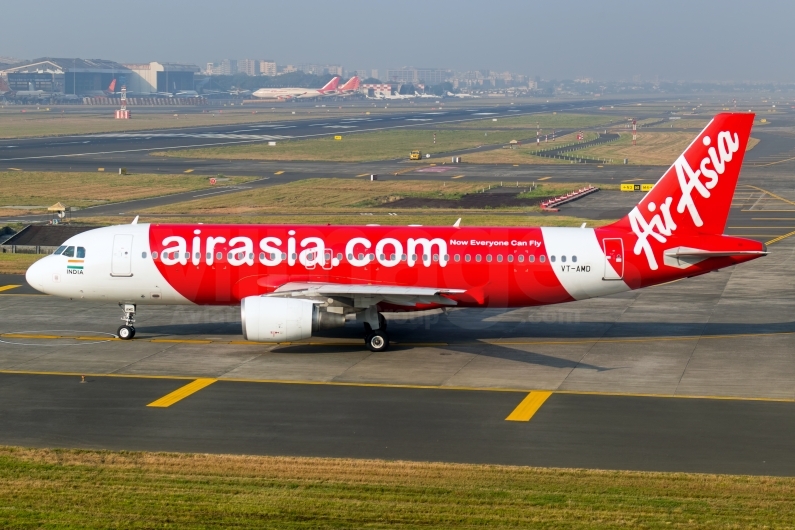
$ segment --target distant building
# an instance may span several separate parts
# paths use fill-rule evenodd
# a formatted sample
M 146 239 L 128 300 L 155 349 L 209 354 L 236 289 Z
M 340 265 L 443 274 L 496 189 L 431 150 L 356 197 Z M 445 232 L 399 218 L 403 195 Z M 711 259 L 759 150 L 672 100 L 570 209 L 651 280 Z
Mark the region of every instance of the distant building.
M 265 60 L 260 60 L 259 63 L 259 71 L 260 75 L 269 76 L 273 76 L 277 75 L 277 66 L 275 61 Z
M 452 72 L 446 69 L 430 68 L 402 68 L 400 69 L 391 69 L 387 70 L 387 80 L 394 83 L 398 83 L 402 84 L 409 83 L 413 84 L 422 83 L 426 85 L 436 85 L 445 82 L 452 77 Z
M 194 76 L 201 70 L 198 66 L 186 64 L 153 62 L 149 63 L 124 65 L 130 72 L 126 84 L 129 91 L 135 93 L 167 92 L 172 93 L 183 90 L 194 90 Z
M 42 90 L 48 93 L 82 95 L 106 90 L 115 78 L 121 82 L 130 75 L 129 69 L 122 65 L 113 61 L 97 59 L 86 60 L 75 58 L 40 58 L 33 61 L 15 64 L 0 71 L 0 75 L 5 78 L 10 90 Z
M 259 75 L 259 65 L 257 60 L 249 59 L 237 60 L 237 73 L 243 73 L 250 76 L 254 76 Z
M 214 75 L 235 75 L 238 71 L 238 61 L 233 59 L 225 59 L 221 61 L 218 67 L 217 73 Z
M 286 65 L 278 72 L 281 74 L 286 74 L 298 71 L 299 70 L 296 66 L 292 65 Z

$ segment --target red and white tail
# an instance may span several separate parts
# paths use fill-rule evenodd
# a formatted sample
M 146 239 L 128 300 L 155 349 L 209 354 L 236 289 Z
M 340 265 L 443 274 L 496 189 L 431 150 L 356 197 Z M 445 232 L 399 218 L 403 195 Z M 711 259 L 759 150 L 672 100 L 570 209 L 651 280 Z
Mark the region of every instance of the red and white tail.
M 633 210 L 614 225 L 631 230 L 637 234 L 657 231 L 667 236 L 674 232 L 678 236 L 708 234 L 716 235 L 723 234 L 754 119 L 754 114 L 744 113 L 724 113 L 716 115 Z
M 359 89 L 360 85 L 360 80 L 358 76 L 354 76 L 339 88 L 342 91 L 355 91 Z
M 108 88 L 108 92 L 112 93 L 115 91 L 116 81 L 115 77 L 111 82 Z
M 330 80 L 325 86 L 320 89 L 321 92 L 331 91 L 336 90 L 337 87 L 339 83 L 340 79 L 338 76 L 336 76 Z

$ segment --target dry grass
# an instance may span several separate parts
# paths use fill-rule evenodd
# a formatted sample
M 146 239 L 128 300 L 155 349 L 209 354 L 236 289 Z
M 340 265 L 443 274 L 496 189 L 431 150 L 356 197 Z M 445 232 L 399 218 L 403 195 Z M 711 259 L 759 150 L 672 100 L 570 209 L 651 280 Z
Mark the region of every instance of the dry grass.
M 184 175 L 160 175 L 148 174 L 121 176 L 112 172 L 104 173 L 69 173 L 13 171 L 0 173 L 0 188 L 3 192 L 0 196 L 0 216 L 16 216 L 28 213 L 40 213 L 48 207 L 60 201 L 67 206 L 84 207 L 111 202 L 117 202 L 207 188 L 211 186 L 207 177 Z M 230 177 L 229 181 L 222 181 L 219 186 L 244 182 L 252 179 L 245 177 Z M 24 206 L 27 208 L 3 208 L 3 206 Z
M 695 135 L 691 132 L 676 131 L 670 132 L 653 132 L 640 130 L 637 134 L 637 145 L 632 147 L 632 132 L 618 131 L 621 137 L 617 141 L 602 145 L 586 148 L 575 152 L 584 157 L 600 159 L 612 159 L 613 164 L 622 164 L 624 158 L 628 158 L 631 165 L 651 165 L 670 166 L 694 139 Z M 760 140 L 751 137 L 748 144 L 748 150 L 752 149 Z
M 423 129 L 410 129 L 406 130 L 391 130 L 353 134 L 337 133 L 342 136 L 343 140 L 334 140 L 330 133 L 327 137 L 310 139 L 279 141 L 275 147 L 263 143 L 195 149 L 155 152 L 155 156 L 192 158 L 303 161 L 333 161 L 342 162 L 373 161 L 395 159 L 407 159 L 411 150 L 419 149 L 424 153 L 438 153 L 470 148 L 483 145 L 507 143 L 517 135 L 515 131 L 486 131 Z
M 29 266 L 43 257 L 42 255 L 34 254 L 22 254 L 0 253 L 0 274 L 24 274 Z
M 528 528 L 789 528 L 795 525 L 795 479 L 785 478 L 579 470 L 367 460 L 179 454 L 119 453 L 93 451 L 1 448 L 0 457 L 0 526 L 7 528 Z
M 150 209 L 143 213 L 169 214 L 214 215 L 228 216 L 280 214 L 288 212 L 295 215 L 310 213 L 328 214 L 373 211 L 373 207 L 388 203 L 400 198 L 413 197 L 456 199 L 465 194 L 487 189 L 496 184 L 458 180 L 441 181 L 437 180 L 400 180 L 378 181 L 327 178 L 323 179 L 307 179 L 286 184 L 272 186 L 229 195 L 222 195 Z M 547 190 L 549 195 L 570 191 L 583 185 L 573 183 L 557 184 L 553 183 L 539 184 L 539 190 Z M 380 208 L 376 212 L 384 211 Z
M 543 135 L 539 144 L 534 141 L 524 143 L 512 149 L 502 148 L 462 155 L 462 161 L 467 164 L 535 164 L 569 164 L 569 161 L 533 156 L 533 152 L 560 147 L 568 143 L 576 143 L 576 133 L 557 137 L 554 142 L 550 140 L 545 142 Z M 433 162 L 450 161 L 447 157 L 440 157 L 429 160 Z M 590 140 L 596 137 L 596 133 L 586 133 L 586 140 Z M 522 135 L 515 135 L 515 139 L 520 140 Z M 465 173 L 465 168 L 460 172 Z

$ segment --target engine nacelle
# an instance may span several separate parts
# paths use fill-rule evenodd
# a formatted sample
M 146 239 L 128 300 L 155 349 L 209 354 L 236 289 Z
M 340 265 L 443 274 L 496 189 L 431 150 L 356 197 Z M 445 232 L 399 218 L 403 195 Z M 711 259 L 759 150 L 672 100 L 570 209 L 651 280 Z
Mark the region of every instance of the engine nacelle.
M 313 331 L 344 326 L 345 322 L 344 315 L 322 311 L 318 305 L 309 300 L 285 298 L 252 296 L 242 299 L 241 308 L 242 327 L 244 339 L 259 342 L 281 342 L 301 340 L 311 337 Z

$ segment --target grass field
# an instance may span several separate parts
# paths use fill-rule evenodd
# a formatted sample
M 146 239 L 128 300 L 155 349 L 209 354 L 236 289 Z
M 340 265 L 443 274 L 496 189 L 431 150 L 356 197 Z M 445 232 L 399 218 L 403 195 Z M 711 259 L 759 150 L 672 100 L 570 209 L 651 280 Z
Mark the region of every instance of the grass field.
M 465 180 L 435 181 L 410 180 L 372 181 L 362 179 L 327 179 L 309 179 L 247 191 L 243 194 L 222 195 L 151 209 L 145 212 L 161 214 L 217 215 L 230 216 L 280 214 L 289 213 L 298 216 L 304 213 L 320 213 L 332 216 L 337 213 L 362 212 L 372 211 L 374 207 L 408 197 L 455 199 L 464 194 L 484 190 L 495 183 L 470 182 Z M 564 184 L 542 183 L 537 188 L 542 195 L 551 195 L 570 191 L 583 185 L 568 183 Z M 375 212 L 379 214 L 384 210 L 380 209 Z M 419 212 L 428 214 L 427 210 Z
M 169 194 L 211 187 L 208 177 L 184 175 L 159 175 L 149 174 L 121 176 L 113 172 L 80 173 L 32 172 L 24 171 L 0 172 L 0 216 L 17 216 L 26 213 L 39 213 L 59 201 L 70 207 L 84 207 L 94 205 Z M 253 179 L 248 177 L 229 177 L 229 181 L 221 181 L 219 185 L 236 184 Z M 25 208 L 8 208 L 10 206 Z
M 537 145 L 535 141 L 527 142 L 513 149 L 502 148 L 476 152 L 462 156 L 463 162 L 467 164 L 552 164 L 571 163 L 567 161 L 548 158 L 532 155 L 536 151 L 560 147 L 569 143 L 576 143 L 577 132 L 558 137 L 553 141 L 544 142 L 542 137 L 541 143 Z M 449 157 L 436 157 L 429 160 L 431 162 L 449 162 Z M 586 141 L 594 138 L 598 135 L 590 133 L 585 133 Z M 527 134 L 517 136 L 528 136 Z M 534 132 L 528 135 L 533 136 Z
M 28 267 L 43 256 L 35 254 L 22 254 L 0 253 L 0 274 L 24 274 Z
M 653 165 L 670 166 L 694 139 L 695 134 L 691 132 L 677 131 L 670 132 L 644 131 L 637 132 L 637 146 L 632 146 L 632 132 L 619 131 L 620 137 L 617 141 L 576 151 L 576 154 L 585 157 L 601 159 L 612 159 L 612 164 L 623 164 L 623 159 L 628 157 L 630 165 Z M 760 140 L 751 137 L 748 144 L 748 150 L 752 149 Z
M 332 136 L 310 139 L 279 141 L 275 147 L 264 144 L 251 144 L 197 149 L 154 152 L 153 156 L 193 158 L 269 160 L 336 161 L 342 162 L 373 161 L 403 158 L 408 159 L 410 150 L 419 149 L 424 153 L 437 153 L 469 148 L 482 145 L 507 143 L 518 135 L 513 131 L 425 130 L 414 129 L 381 131 L 347 135 L 342 132 L 343 140 L 334 140 Z M 434 145 L 434 133 L 437 137 Z
M 552 129 L 573 128 L 585 128 L 608 124 L 616 121 L 616 117 L 603 114 L 588 114 L 566 113 L 556 113 L 536 114 L 504 118 L 499 118 L 495 123 L 490 116 L 481 120 L 464 122 L 456 126 L 461 127 L 481 129 L 491 128 L 506 129 L 515 129 L 532 131 L 534 135 L 537 128 L 542 129 L 543 134 L 551 133 Z
M 621 528 L 791 528 L 795 523 L 795 479 L 785 478 L 527 468 L 518 467 L 337 459 L 137 453 L 1 448 L 0 457 L 0 525 L 4 528 L 421 528 Z
M 63 112 L 57 107 L 47 107 L 20 109 L 14 108 L 0 109 L 0 138 L 13 138 L 68 135 L 113 132 L 235 124 L 263 123 L 313 118 L 319 115 L 332 117 L 351 116 L 363 116 L 367 112 L 374 114 L 391 114 L 402 109 L 369 108 L 362 105 L 355 107 L 348 105 L 321 108 L 308 107 L 294 108 L 278 103 L 273 105 L 274 109 L 260 106 L 255 108 L 235 107 L 220 108 L 216 107 L 206 108 L 207 112 L 187 113 L 171 108 L 160 113 L 136 112 L 135 106 L 131 107 L 133 117 L 129 120 L 114 120 L 114 108 L 108 107 L 104 114 Z

